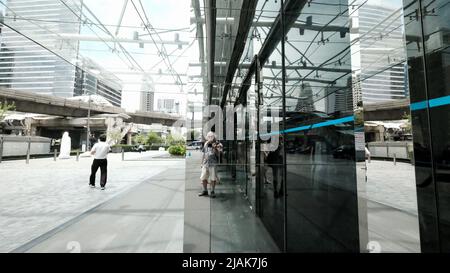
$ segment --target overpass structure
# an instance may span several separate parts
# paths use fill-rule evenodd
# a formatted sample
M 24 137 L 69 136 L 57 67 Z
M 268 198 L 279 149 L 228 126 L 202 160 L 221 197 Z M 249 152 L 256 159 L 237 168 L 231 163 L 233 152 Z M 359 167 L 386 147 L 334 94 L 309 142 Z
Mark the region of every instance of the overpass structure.
M 383 102 L 379 102 L 367 104 L 364 104 L 364 121 L 377 121 L 398 120 L 405 119 L 405 115 L 410 114 L 410 104 L 409 99 L 402 99 L 400 100 L 395 100 Z
M 88 116 L 89 110 L 91 115 L 106 114 L 127 114 L 130 118 L 126 121 L 128 122 L 140 124 L 148 124 L 159 123 L 163 125 L 170 126 L 181 119 L 181 116 L 155 112 L 126 112 L 123 108 L 79 101 L 53 96 L 37 94 L 32 92 L 17 90 L 2 88 L 0 88 L 0 101 L 6 100 L 7 101 L 15 104 L 16 111 L 52 115 L 58 116 L 79 118 Z

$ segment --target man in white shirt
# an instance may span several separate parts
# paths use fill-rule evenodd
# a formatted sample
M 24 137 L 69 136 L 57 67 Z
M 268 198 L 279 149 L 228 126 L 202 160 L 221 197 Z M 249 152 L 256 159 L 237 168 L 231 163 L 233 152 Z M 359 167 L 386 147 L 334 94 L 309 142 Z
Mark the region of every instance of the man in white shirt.
M 101 177 L 100 182 L 101 190 L 104 190 L 107 180 L 107 156 L 110 150 L 110 146 L 106 142 L 106 135 L 101 135 L 99 139 L 100 141 L 93 146 L 91 150 L 91 154 L 95 156 L 91 167 L 90 184 L 89 182 L 91 188 L 95 188 L 95 179 L 98 168 L 100 168 L 101 172 Z

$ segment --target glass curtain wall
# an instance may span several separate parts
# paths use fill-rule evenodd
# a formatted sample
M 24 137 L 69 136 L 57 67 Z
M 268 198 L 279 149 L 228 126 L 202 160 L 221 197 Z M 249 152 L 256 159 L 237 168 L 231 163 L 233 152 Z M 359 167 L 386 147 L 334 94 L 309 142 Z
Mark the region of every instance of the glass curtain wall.
M 450 2 L 445 0 L 426 0 L 420 1 L 404 0 L 404 19 L 406 31 L 406 37 L 409 79 L 409 87 L 411 95 L 411 110 L 414 140 L 414 148 L 415 168 L 420 226 L 421 244 L 422 252 L 450 252 L 450 209 L 448 180 L 450 142 L 449 132 L 450 94 L 449 53 L 450 35 L 449 30 Z
M 357 154 L 355 150 L 355 135 L 351 70 L 351 62 L 349 28 L 349 7 L 347 1 L 336 0 L 323 2 L 315 1 L 307 4 L 300 11 L 286 10 L 285 68 L 286 72 L 284 97 L 285 101 L 285 116 L 283 120 L 284 142 L 286 162 L 287 208 L 287 250 L 297 252 L 360 252 L 359 235 L 356 169 Z M 288 22 L 295 18 L 295 23 L 289 28 Z
M 294 252 L 413 252 L 448 251 L 448 189 L 447 184 L 448 155 L 447 108 L 450 103 L 448 85 L 448 19 L 449 6 L 448 1 L 365 1 L 327 1 L 259 1 L 241 59 L 225 104 L 248 109 L 246 115 L 234 114 L 233 141 L 225 141 L 224 171 L 247 200 L 247 206 L 253 208 L 281 251 Z M 263 124 L 267 124 L 269 133 L 259 129 L 256 140 L 251 131 Z M 266 151 L 267 144 L 271 144 L 276 148 Z

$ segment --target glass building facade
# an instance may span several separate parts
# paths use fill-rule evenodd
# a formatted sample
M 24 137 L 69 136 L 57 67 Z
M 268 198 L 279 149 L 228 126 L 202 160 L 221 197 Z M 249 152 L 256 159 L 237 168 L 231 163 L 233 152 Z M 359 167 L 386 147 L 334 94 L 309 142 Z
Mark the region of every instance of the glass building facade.
M 250 1 L 231 4 L 226 1 L 205 1 L 205 27 L 197 28 L 197 42 L 203 53 L 215 52 L 201 57 L 199 67 L 204 78 L 192 87 L 196 92 L 189 97 L 193 101 L 202 91 L 204 105 L 220 105 L 225 119 L 211 127 L 225 147 L 219 167 L 219 177 L 228 186 L 221 201 L 228 200 L 233 193 L 244 197 L 247 205 L 258 216 L 281 252 L 449 252 L 448 203 L 448 113 L 449 95 L 448 46 L 449 40 L 448 1 L 286 1 Z M 211 199 L 211 228 L 223 221 L 215 217 L 218 201 Z M 203 124 L 212 117 L 217 118 L 218 113 L 203 112 Z M 234 55 L 238 38 L 243 43 L 240 54 Z M 226 114 L 225 106 L 234 108 L 234 117 Z M 242 4 L 241 14 L 229 12 Z M 228 37 L 234 47 L 228 46 L 223 37 Z M 192 106 L 192 124 L 196 115 Z M 215 13 L 211 16 L 211 4 Z M 226 24 L 229 19 L 235 24 Z M 238 109 L 247 109 L 244 114 Z
M 450 180 L 448 175 L 449 163 L 449 123 L 450 67 L 449 49 L 450 37 L 449 29 L 450 3 L 446 1 L 430 1 L 405 1 L 404 16 L 408 62 L 409 86 L 411 97 L 411 109 L 414 140 L 415 169 L 417 190 L 421 243 L 422 251 L 429 252 L 450 252 L 450 231 L 449 220 L 450 213 L 448 184 Z
M 2 15 L 2 24 L 0 40 L 0 87 L 16 90 L 30 91 L 39 94 L 63 97 L 69 97 L 96 94 L 102 96 L 113 105 L 120 107 L 122 100 L 122 84 L 118 77 L 107 71 L 91 60 L 80 56 L 80 41 L 66 38 L 80 34 L 82 26 L 81 18 L 82 12 L 82 1 L 76 0 L 66 2 L 45 0 L 8 0 L 3 2 L 0 8 Z
M 70 24 L 64 22 L 74 22 L 78 21 L 78 15 L 72 12 L 65 5 L 74 10 L 81 9 L 81 1 L 71 1 L 66 4 L 58 1 L 9 0 L 1 4 L 4 11 L 3 24 L 1 35 L 1 45 L 0 54 L 2 59 L 0 75 L 0 86 L 2 87 L 35 92 L 46 95 L 53 95 L 61 97 L 72 97 L 74 92 L 75 66 L 68 62 L 78 57 L 78 41 L 65 41 L 60 38 L 60 34 L 75 34 L 80 32 L 80 24 Z

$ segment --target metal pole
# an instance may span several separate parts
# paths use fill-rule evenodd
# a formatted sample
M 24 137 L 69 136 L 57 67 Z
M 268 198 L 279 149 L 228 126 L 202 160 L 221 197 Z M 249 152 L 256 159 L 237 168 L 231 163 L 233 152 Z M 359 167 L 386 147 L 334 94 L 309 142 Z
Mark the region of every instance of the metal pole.
M 55 149 L 54 152 L 54 161 L 56 161 L 57 155 L 57 149 Z
M 122 161 L 124 161 L 124 149 L 122 147 Z
M 280 9 L 281 15 L 281 28 L 282 33 L 281 46 L 282 80 L 282 113 L 283 117 L 282 119 L 283 125 L 281 129 L 284 133 L 286 126 L 286 83 L 285 52 L 285 42 L 286 38 L 285 19 L 284 0 L 281 0 L 281 5 Z M 284 234 L 283 238 L 284 242 L 283 247 L 284 252 L 287 252 L 287 217 L 286 219 L 287 211 L 287 180 L 286 170 L 287 172 L 286 162 L 285 139 L 283 136 L 283 141 L 279 141 L 282 148 L 283 159 L 282 161 L 283 165 L 282 174 L 282 187 L 284 196 L 283 201 L 284 224 L 283 227 Z
M 394 155 L 393 162 L 395 166 L 396 164 L 396 153 L 392 154 Z
M 90 147 L 89 139 L 90 135 L 90 116 L 91 100 L 91 96 L 89 93 L 88 102 L 88 110 L 87 125 L 86 142 L 86 151 L 89 151 Z
M 77 149 L 76 156 L 76 161 L 79 161 L 79 152 Z
M 31 143 L 31 137 L 29 137 L 28 140 L 27 152 L 26 159 L 26 164 L 29 164 L 30 157 Z
M 2 162 L 3 148 L 4 138 L 2 137 L 4 136 L 0 137 L 0 163 Z

